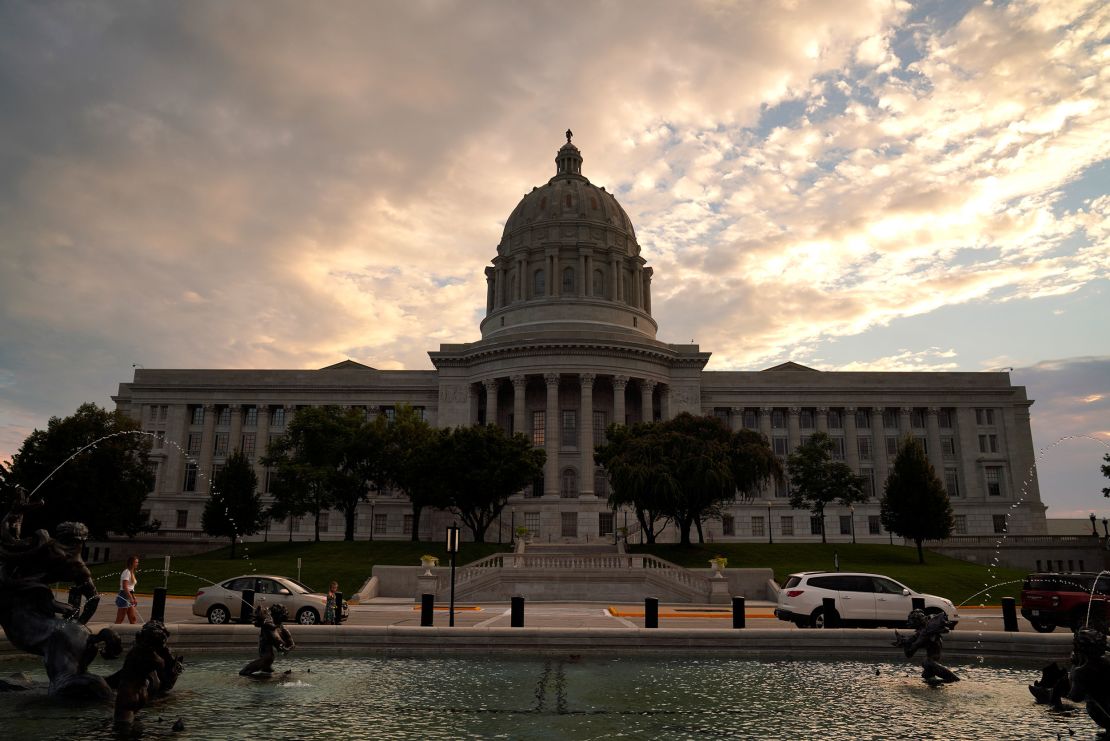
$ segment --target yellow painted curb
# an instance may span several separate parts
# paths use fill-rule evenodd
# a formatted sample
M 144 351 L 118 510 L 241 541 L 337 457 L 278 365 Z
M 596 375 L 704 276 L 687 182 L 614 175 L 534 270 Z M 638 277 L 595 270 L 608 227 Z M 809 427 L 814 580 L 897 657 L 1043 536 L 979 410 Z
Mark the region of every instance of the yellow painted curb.
M 723 609 L 718 611 L 659 611 L 659 618 L 718 618 L 725 619 L 733 617 L 730 609 Z M 629 610 L 623 610 L 610 606 L 606 609 L 611 616 L 626 618 L 642 618 L 646 615 L 643 611 Z M 745 617 L 753 619 L 766 618 L 774 618 L 773 613 L 757 613 L 745 612 Z
M 454 609 L 456 612 L 463 611 L 482 611 L 483 608 L 479 606 L 455 606 Z M 437 605 L 432 609 L 436 610 L 449 611 L 450 607 L 446 606 Z M 413 606 L 411 610 L 416 611 L 421 610 L 421 606 Z

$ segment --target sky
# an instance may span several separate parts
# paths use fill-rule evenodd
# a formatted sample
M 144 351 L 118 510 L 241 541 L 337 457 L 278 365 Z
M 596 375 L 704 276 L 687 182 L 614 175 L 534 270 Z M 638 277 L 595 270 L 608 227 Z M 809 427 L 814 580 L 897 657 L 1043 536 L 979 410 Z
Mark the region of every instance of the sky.
M 990 2 L 569 0 L 524 2 L 479 0 L 96 2 L 6 2 L 0 4 L 0 460 L 9 458 L 29 432 L 89 401 L 105 405 L 134 368 L 320 368 L 347 358 L 382 369 L 427 369 L 439 343 L 475 341 L 485 306 L 485 275 L 508 214 L 523 194 L 548 180 L 568 126 L 584 156 L 583 174 L 615 194 L 634 222 L 643 255 L 654 269 L 653 309 L 661 341 L 696 342 L 713 353 L 708 370 L 759 370 L 789 360 L 823 370 L 1009 371 L 1030 397 L 1041 494 L 1051 518 L 1110 514 L 1099 464 L 1110 448 L 1110 113 L 1110 5 L 1092 0 Z

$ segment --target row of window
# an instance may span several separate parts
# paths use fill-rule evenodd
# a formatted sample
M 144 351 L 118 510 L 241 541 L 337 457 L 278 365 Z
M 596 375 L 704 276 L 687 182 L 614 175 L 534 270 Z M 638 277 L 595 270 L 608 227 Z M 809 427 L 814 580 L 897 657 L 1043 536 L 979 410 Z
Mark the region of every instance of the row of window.
M 254 406 L 233 407 L 229 406 L 217 406 L 214 411 L 216 416 L 216 426 L 230 426 L 234 407 L 241 409 L 243 426 L 257 426 L 260 407 Z M 379 414 L 386 416 L 392 422 L 396 412 L 396 406 L 357 406 L 353 408 L 361 409 L 365 418 L 369 419 Z M 287 418 L 286 407 L 282 406 L 261 407 L 268 410 L 270 427 L 284 427 Z M 203 405 L 191 405 L 189 408 L 190 424 L 195 426 L 204 425 L 205 409 Z M 421 419 L 426 419 L 425 407 L 414 407 L 413 409 Z M 158 420 L 165 421 L 165 411 L 158 411 Z M 152 415 L 156 409 L 165 410 L 165 406 L 157 407 L 150 407 Z M 305 408 L 306 405 L 297 405 L 297 409 Z M 156 417 L 150 416 L 151 421 Z
M 860 429 L 871 429 L 874 411 L 881 411 L 882 427 L 891 430 L 900 430 L 901 409 L 896 407 L 876 409 L 862 407 L 855 410 L 855 426 Z M 801 407 L 798 413 L 800 429 L 817 429 L 818 407 Z M 928 409 L 924 407 L 914 407 L 908 412 L 911 429 L 923 430 L 927 428 Z M 831 430 L 843 429 L 847 412 L 842 408 L 829 408 L 826 413 L 827 427 Z M 758 430 L 760 409 L 748 407 L 739 411 L 741 425 L 748 429 Z M 938 410 L 938 426 L 942 429 L 954 429 L 957 414 L 955 408 L 945 407 Z M 776 407 L 771 410 L 771 429 L 783 429 L 787 428 L 788 408 Z M 995 422 L 995 410 L 991 408 L 975 408 L 977 424 L 993 426 Z M 714 409 L 714 415 L 727 421 L 734 413 L 729 407 L 718 407 Z
M 561 424 L 559 441 L 560 447 L 577 448 L 579 443 L 578 428 L 578 412 L 574 410 L 563 410 L 560 415 Z M 544 447 L 546 438 L 546 410 L 532 411 L 532 423 L 531 436 L 533 445 L 537 447 Z M 593 411 L 592 429 L 594 444 L 600 445 L 605 443 L 605 431 L 608 425 L 608 413 L 604 411 Z

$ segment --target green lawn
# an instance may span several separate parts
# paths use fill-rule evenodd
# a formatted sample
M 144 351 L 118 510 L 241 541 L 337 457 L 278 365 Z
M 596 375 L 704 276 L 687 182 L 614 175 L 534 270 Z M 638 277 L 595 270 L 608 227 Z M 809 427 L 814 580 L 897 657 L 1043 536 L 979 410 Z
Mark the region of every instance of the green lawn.
M 916 549 L 898 546 L 863 544 L 746 544 L 700 544 L 685 548 L 676 545 L 632 546 L 632 552 L 649 552 L 685 567 L 708 568 L 708 559 L 718 554 L 727 557 L 729 568 L 770 567 L 780 584 L 788 574 L 798 571 L 833 569 L 833 554 L 838 553 L 841 569 L 885 574 L 917 590 L 946 597 L 959 604 L 990 584 L 1019 580 L 1026 572 L 996 568 L 991 579 L 986 567 L 926 552 L 926 565 L 918 565 Z M 341 590 L 349 595 L 361 587 L 375 564 L 418 566 L 421 554 L 439 555 L 441 566 L 449 562 L 442 543 L 413 543 L 408 541 L 302 542 L 253 543 L 238 546 L 236 560 L 229 559 L 227 546 L 202 555 L 172 558 L 169 594 L 191 596 L 201 586 L 243 574 L 258 572 L 297 577 L 297 559 L 302 558 L 301 581 L 322 592 L 333 578 L 339 582 Z M 149 556 L 140 563 L 140 594 L 163 584 L 163 559 Z M 500 551 L 509 551 L 509 545 L 464 543 L 457 562 L 460 566 Z M 122 562 L 92 567 L 101 592 L 114 592 Z M 1001 596 L 1018 596 L 1021 582 L 995 587 L 967 604 L 997 604 Z
M 859 571 L 886 575 L 916 590 L 948 598 L 958 605 L 968 599 L 969 605 L 997 604 L 1002 597 L 1018 597 L 1025 571 L 1000 568 L 993 569 L 926 551 L 924 565 L 919 564 L 916 548 L 899 546 L 864 544 L 762 544 L 747 543 L 743 544 L 704 544 L 685 548 L 675 545 L 631 546 L 632 552 L 648 552 L 679 565 L 692 568 L 708 568 L 708 560 L 717 554 L 728 558 L 728 567 L 764 567 L 773 569 L 776 580 L 781 584 L 789 573 L 801 571 L 833 570 L 835 552 L 842 571 Z M 968 598 L 989 585 L 999 585 L 973 599 Z

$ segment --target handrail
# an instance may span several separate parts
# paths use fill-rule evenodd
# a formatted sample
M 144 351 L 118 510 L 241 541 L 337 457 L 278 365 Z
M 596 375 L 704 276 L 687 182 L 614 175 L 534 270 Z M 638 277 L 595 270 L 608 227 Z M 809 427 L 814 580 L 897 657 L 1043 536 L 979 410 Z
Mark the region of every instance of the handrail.
M 614 554 L 592 555 L 556 554 L 509 554 L 502 553 L 491 555 L 458 569 L 456 573 L 456 586 L 463 585 L 504 568 L 521 568 L 547 571 L 614 570 L 641 568 L 686 588 L 701 593 L 709 593 L 709 580 L 669 561 L 647 554 Z

